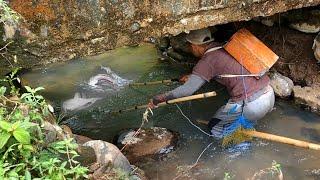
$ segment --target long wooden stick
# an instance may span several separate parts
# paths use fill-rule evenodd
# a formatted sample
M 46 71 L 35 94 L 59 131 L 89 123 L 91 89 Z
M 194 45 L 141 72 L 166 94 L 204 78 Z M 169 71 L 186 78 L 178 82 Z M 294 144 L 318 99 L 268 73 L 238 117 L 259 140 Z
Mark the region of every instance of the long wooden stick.
M 308 148 L 306 149 L 320 150 L 320 145 L 304 141 L 294 139 L 285 137 L 272 134 L 256 131 L 243 131 L 244 134 L 254 137 L 262 139 L 264 139 L 276 142 L 288 144 L 293 145 L 299 147 Z
M 316 150 L 320 150 L 320 145 L 304 141 L 294 139 L 276 135 L 273 134 L 249 130 L 251 131 L 243 131 L 241 132 L 249 136 L 258 138 L 272 141 L 286 144 L 293 145 L 299 147 Z M 210 121 L 202 120 L 197 120 L 198 123 L 207 125 L 209 122 Z
M 216 96 L 216 92 L 215 91 L 211 91 L 213 92 L 210 92 L 194 95 L 180 98 L 174 99 L 164 102 L 158 104 L 157 106 L 165 106 L 165 105 L 177 103 L 189 101 L 198 99 L 202 99 L 210 97 Z M 146 105 L 140 105 L 136 106 L 121 110 L 109 112 L 109 114 L 114 114 L 121 113 L 133 110 L 142 109 L 144 109 L 148 107 L 148 104 L 144 104 Z
M 169 80 L 164 80 L 156 81 L 148 82 L 134 83 L 130 83 L 129 86 L 142 86 L 151 85 L 166 84 L 175 82 L 179 82 L 179 79 L 167 79 Z

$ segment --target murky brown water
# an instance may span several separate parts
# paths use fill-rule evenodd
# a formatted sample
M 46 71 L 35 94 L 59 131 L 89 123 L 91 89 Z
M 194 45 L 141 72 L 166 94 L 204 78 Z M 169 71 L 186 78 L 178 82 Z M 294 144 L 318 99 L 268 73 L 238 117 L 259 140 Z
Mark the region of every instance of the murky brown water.
M 78 85 L 87 81 L 91 76 L 95 75 L 100 66 L 108 66 L 122 77 L 139 82 L 173 78 L 187 72 L 187 68 L 158 62 L 155 49 L 150 44 L 134 48 L 123 48 L 115 50 L 103 55 L 83 60 L 77 60 L 64 64 L 57 64 L 45 69 L 35 70 L 23 76 L 24 81 L 34 86 L 43 86 L 47 89 L 44 95 L 57 107 L 61 106 L 62 102 L 73 97 Z M 225 173 L 229 173 L 236 179 L 247 179 L 252 177 L 255 172 L 271 166 L 273 159 L 281 165 L 285 179 L 320 179 L 320 153 L 312 150 L 307 150 L 286 145 L 254 139 L 252 149 L 238 156 L 221 148 L 219 142 L 215 142 L 203 155 L 199 161 L 199 165 L 186 173 L 181 179 L 223 179 Z M 106 113 L 110 110 L 119 109 L 138 104 L 144 104 L 155 94 L 169 90 L 176 86 L 158 85 L 158 86 L 134 88 L 129 87 L 117 92 L 107 94 L 103 100 L 98 101 L 92 106 L 82 111 L 77 112 L 67 122 L 75 132 L 97 139 L 109 141 L 122 129 L 139 127 L 143 111 L 135 111 L 112 116 Z M 155 109 L 154 114 L 146 126 L 155 126 L 164 127 L 180 133 L 180 139 L 176 150 L 160 160 L 156 160 L 140 165 L 152 179 L 172 179 L 178 175 L 179 169 L 188 165 L 192 165 L 206 146 L 213 141 L 189 124 L 174 105 Z M 319 116 L 300 109 L 289 102 L 277 100 L 275 110 L 260 122 L 257 129 L 261 131 L 320 143 L 320 133 Z M 211 83 L 203 87 L 200 91 L 218 90 L 218 97 L 186 103 L 180 105 L 185 114 L 193 120 L 200 119 L 209 119 L 214 113 L 227 99 L 227 94 L 217 84 Z M 205 126 L 200 126 L 205 130 Z

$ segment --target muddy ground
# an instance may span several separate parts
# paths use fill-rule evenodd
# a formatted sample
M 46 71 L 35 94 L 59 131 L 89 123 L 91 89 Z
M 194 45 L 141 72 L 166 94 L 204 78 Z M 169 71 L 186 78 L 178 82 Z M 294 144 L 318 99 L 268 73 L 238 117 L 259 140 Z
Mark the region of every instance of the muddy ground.
M 305 86 L 320 85 L 320 66 L 314 56 L 312 48 L 313 42 L 316 34 L 309 34 L 300 32 L 292 29 L 286 26 L 282 26 L 276 25 L 273 27 L 269 27 L 261 24 L 257 22 L 251 22 L 247 24 L 247 28 L 266 44 L 280 57 L 276 64 L 274 65 L 273 70 L 277 70 L 277 71 L 293 80 L 297 85 Z

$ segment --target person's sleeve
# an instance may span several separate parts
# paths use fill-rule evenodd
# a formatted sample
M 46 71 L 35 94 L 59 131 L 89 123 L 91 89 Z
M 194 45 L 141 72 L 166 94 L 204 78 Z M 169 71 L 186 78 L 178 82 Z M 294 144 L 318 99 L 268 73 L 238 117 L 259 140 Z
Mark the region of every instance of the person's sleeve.
M 203 58 L 205 59 L 201 59 L 193 69 L 193 70 L 192 74 L 196 75 L 200 77 L 208 82 L 213 78 L 214 73 L 215 73 L 213 68 L 212 67 L 211 63 L 209 61 L 208 57 Z
M 191 74 L 188 80 L 184 84 L 169 92 L 168 93 L 168 97 L 169 99 L 173 99 L 182 97 L 189 96 L 191 95 L 201 87 L 206 81 L 206 80 L 197 75 L 193 74 Z

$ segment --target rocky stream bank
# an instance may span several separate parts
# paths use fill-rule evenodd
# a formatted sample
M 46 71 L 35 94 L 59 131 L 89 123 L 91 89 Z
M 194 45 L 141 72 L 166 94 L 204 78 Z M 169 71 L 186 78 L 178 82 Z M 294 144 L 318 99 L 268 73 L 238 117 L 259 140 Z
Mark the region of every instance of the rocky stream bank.
M 319 101 L 320 95 L 320 67 L 312 49 L 316 33 L 309 34 L 295 30 L 286 25 L 277 25 L 278 21 L 272 26 L 266 26 L 258 22 L 242 22 L 258 16 L 269 16 L 276 13 L 303 7 L 318 5 L 320 1 L 314 0 L 293 2 L 285 0 L 279 1 L 222 1 L 218 4 L 211 1 L 154 2 L 146 1 L 142 3 L 135 1 L 114 1 L 110 2 L 90 1 L 63 3 L 59 1 L 41 1 L 37 2 L 13 0 L 9 4 L 25 18 L 23 23 L 17 27 L 8 27 L 2 30 L 10 35 L 9 31 L 14 31 L 13 35 L 7 39 L 14 38 L 14 42 L 5 48 L 7 53 L 1 62 L 0 73 L 4 74 L 9 71 L 11 65 L 27 68 L 68 60 L 78 57 L 95 55 L 125 45 L 137 45 L 141 42 L 146 41 L 156 43 L 162 53 L 166 51 L 167 55 L 171 54 L 173 59 L 190 65 L 195 62 L 193 58 L 186 59 L 182 58 L 188 53 L 179 37 L 184 37 L 180 33 L 195 29 L 227 23 L 227 25 L 217 25 L 218 32 L 214 32 L 219 40 L 219 35 L 229 36 L 241 27 L 245 27 L 270 47 L 280 58 L 271 71 L 272 85 L 279 98 L 292 99 L 297 103 L 315 112 L 320 113 L 320 105 Z M 136 137 L 130 138 L 130 134 L 136 134 L 133 130 L 118 136 L 131 139 L 130 143 L 121 141 L 116 141 L 120 149 L 127 145 L 122 152 L 113 144 L 99 140 L 92 140 L 88 138 L 72 134 L 71 130 L 66 127 L 62 130 L 59 126 L 48 125 L 47 140 L 58 137 L 62 133 L 74 137 L 80 146 L 79 150 L 81 162 L 90 168 L 93 179 L 108 179 L 111 175 L 118 176 L 120 172 L 113 169 L 118 169 L 122 172 L 131 173 L 132 177 L 138 179 L 146 179 L 144 173 L 129 163 L 138 163 L 155 158 L 161 158 L 163 153 L 172 151 L 176 142 L 177 134 L 162 128 L 155 128 L 141 131 Z M 167 42 L 164 48 L 160 42 Z M 132 145 L 132 140 L 138 144 Z M 9 42 L 5 40 L 4 45 Z M 150 140 L 145 137 L 152 137 Z

